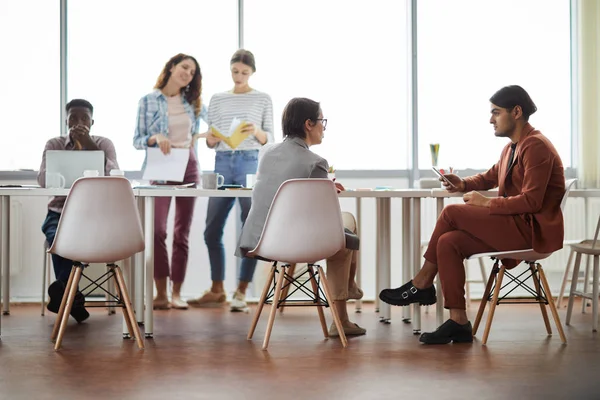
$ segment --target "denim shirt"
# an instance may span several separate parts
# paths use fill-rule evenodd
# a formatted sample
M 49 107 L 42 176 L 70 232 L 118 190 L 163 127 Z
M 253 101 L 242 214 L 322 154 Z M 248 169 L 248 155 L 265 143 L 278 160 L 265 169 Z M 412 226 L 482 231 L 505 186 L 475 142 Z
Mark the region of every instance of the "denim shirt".
M 145 150 L 148 146 L 148 139 L 155 134 L 162 134 L 168 137 L 168 128 L 169 124 L 168 117 L 168 107 L 165 95 L 158 89 L 141 98 L 138 105 L 138 109 L 135 132 L 133 140 L 133 145 L 136 149 Z M 203 119 L 206 123 L 208 114 L 207 109 L 203 103 L 200 113 L 198 117 L 195 115 L 193 106 L 182 96 L 184 108 L 191 120 L 192 124 L 192 134 L 199 133 L 200 119 Z M 145 159 L 142 169 L 145 167 L 146 161 Z M 156 143 L 151 147 L 158 147 Z

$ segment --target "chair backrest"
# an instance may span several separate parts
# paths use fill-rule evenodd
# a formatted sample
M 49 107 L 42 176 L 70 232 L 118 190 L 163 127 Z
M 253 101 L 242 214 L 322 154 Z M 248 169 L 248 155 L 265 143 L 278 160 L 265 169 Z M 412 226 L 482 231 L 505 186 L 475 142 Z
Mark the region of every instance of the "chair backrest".
M 572 179 L 566 180 L 565 185 L 565 192 L 561 201 L 560 207 L 562 212 L 564 213 L 569 193 L 572 188 L 577 180 L 575 177 L 574 179 Z
M 249 252 L 248 256 L 258 256 L 271 260 L 292 263 L 313 263 L 332 256 L 345 246 L 345 237 L 342 217 L 336 189 L 333 182 L 328 179 L 293 179 L 283 182 L 274 197 L 260 238 L 256 248 Z
M 48 251 L 71 260 L 87 263 L 97 262 L 106 263 L 118 261 L 128 258 L 134 254 L 144 250 L 144 239 L 138 210 L 130 182 L 125 177 L 95 177 L 81 178 L 75 181 L 67 197 L 59 222 L 54 242 Z

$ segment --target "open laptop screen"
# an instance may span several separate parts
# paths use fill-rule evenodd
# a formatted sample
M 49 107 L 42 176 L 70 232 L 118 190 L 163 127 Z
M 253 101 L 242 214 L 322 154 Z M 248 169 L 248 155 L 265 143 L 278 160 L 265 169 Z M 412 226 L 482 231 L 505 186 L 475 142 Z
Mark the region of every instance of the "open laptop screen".
M 104 176 L 104 167 L 105 163 L 104 156 L 104 152 L 100 150 L 96 151 L 80 151 L 58 150 L 46 150 L 46 187 L 53 187 L 52 183 L 58 180 L 49 178 L 49 175 L 56 174 L 61 174 L 64 178 L 65 184 L 64 188 L 70 188 L 75 180 L 83 176 L 84 170 L 97 170 L 100 176 Z

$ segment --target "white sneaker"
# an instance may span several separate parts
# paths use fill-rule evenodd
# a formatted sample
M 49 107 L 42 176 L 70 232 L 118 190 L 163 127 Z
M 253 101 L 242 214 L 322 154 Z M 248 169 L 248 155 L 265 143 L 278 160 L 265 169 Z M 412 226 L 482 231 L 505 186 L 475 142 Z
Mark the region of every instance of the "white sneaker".
M 230 303 L 230 311 L 233 312 L 248 312 L 249 310 L 246 302 L 245 301 L 245 294 L 242 293 L 236 290 L 232 297 L 232 299 Z

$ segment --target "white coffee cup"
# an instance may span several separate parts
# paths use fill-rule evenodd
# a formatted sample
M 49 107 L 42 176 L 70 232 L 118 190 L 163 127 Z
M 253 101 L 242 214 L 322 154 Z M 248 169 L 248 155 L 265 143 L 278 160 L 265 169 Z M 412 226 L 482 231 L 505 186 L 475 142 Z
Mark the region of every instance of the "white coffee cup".
M 125 176 L 125 175 L 124 171 L 116 169 L 112 169 L 110 172 L 110 176 L 121 176 L 121 177 Z
M 224 182 L 224 177 L 217 173 L 205 173 L 201 175 L 201 183 L 202 189 L 206 189 L 210 190 L 213 189 L 217 189 L 222 186 L 223 186 Z
M 66 182 L 65 178 L 62 174 L 58 173 L 48 173 L 46 176 L 46 188 L 63 188 L 66 186 Z
M 247 174 L 246 177 L 246 183 L 245 187 L 248 188 L 253 188 L 256 181 L 256 174 Z
M 83 175 L 85 177 L 98 177 L 99 175 L 99 171 L 95 170 L 84 170 Z

